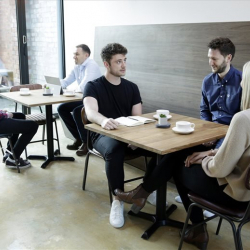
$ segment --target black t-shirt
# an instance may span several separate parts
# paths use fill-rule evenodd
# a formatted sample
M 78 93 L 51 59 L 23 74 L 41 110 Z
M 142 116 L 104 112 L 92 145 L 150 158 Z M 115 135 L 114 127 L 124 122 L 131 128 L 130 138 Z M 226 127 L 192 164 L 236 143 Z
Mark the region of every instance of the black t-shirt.
M 125 79 L 121 78 L 121 83 L 118 85 L 114 85 L 107 81 L 107 79 L 103 76 L 93 81 L 88 82 L 84 89 L 83 98 L 88 97 L 92 97 L 96 99 L 98 103 L 99 110 L 97 111 L 106 117 L 115 119 L 122 116 L 131 116 L 132 107 L 137 104 L 141 102 L 141 98 L 139 90 L 137 85 Z
M 137 85 L 125 79 L 121 78 L 121 83 L 118 85 L 114 85 L 107 81 L 107 79 L 103 76 L 93 81 L 88 82 L 84 89 L 83 98 L 88 97 L 92 97 L 96 99 L 98 103 L 99 110 L 97 111 L 106 117 L 115 119 L 122 116 L 131 116 L 132 107 L 137 104 L 141 102 L 141 98 L 139 90 Z M 93 144 L 96 139 L 97 139 L 99 135 L 92 132 L 91 136 Z

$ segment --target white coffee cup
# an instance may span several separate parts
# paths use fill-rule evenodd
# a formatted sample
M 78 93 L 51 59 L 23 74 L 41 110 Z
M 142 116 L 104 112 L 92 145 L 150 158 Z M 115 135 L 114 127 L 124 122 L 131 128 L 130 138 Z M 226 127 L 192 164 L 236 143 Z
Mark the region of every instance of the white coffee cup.
M 65 92 L 63 92 L 67 95 L 74 95 L 75 93 L 75 91 L 73 90 L 65 90 Z
M 157 115 L 160 116 L 162 114 L 166 116 L 166 118 L 169 114 L 169 110 L 168 110 L 158 109 L 160 110 L 156 110 Z
M 185 121 L 178 121 L 177 123 L 176 121 L 176 126 L 177 130 L 182 131 L 188 131 L 188 130 L 196 128 L 195 127 L 195 125 L 196 124 Z
M 20 92 L 25 93 L 29 92 L 29 88 L 20 88 Z

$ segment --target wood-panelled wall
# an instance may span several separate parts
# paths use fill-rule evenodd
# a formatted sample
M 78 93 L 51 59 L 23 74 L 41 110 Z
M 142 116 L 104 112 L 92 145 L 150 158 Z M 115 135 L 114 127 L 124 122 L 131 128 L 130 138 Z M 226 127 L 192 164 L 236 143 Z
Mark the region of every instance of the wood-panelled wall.
M 250 60 L 250 22 L 229 22 L 225 23 L 202 23 L 180 24 L 142 25 L 120 26 L 97 27 L 95 33 L 95 49 L 94 58 L 101 67 L 103 64 L 100 55 L 101 49 L 108 43 L 118 42 L 128 48 L 127 61 L 127 71 L 126 78 L 138 85 L 140 90 L 143 101 L 143 113 L 152 112 L 159 108 L 168 109 L 172 112 L 188 115 L 194 117 L 199 117 L 199 108 L 201 93 L 201 86 L 203 78 L 212 71 L 208 63 L 207 53 L 208 51 L 207 45 L 213 38 L 221 36 L 230 38 L 236 46 L 236 53 L 232 63 L 237 69 L 241 70 L 244 63 Z

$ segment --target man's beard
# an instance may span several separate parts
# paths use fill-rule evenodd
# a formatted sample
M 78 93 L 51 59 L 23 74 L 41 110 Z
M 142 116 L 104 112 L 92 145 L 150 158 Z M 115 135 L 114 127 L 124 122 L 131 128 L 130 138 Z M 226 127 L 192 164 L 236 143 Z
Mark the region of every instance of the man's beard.
M 227 66 L 226 61 L 225 63 L 225 59 L 222 64 L 217 68 L 218 69 L 213 72 L 216 73 L 223 73 L 225 70 Z

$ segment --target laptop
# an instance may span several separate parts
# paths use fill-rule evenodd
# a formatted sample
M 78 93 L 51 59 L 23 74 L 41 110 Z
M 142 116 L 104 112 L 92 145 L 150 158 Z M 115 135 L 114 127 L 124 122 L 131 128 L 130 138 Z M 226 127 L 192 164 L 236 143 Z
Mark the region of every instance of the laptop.
M 62 87 L 61 86 L 60 79 L 57 77 L 45 76 L 46 83 L 46 87 L 47 86 L 51 89 L 51 93 L 54 95 L 62 95 L 63 93 Z

